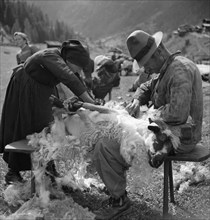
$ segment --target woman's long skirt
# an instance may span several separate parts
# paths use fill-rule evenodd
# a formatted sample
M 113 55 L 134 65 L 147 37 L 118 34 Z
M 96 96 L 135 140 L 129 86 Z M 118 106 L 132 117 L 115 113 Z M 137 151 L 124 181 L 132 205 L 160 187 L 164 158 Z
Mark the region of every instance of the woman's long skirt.
M 18 66 L 13 72 L 7 88 L 6 94 L 3 106 L 2 113 L 0 128 L 0 153 L 3 153 L 3 158 L 8 165 L 8 167 L 16 171 L 22 171 L 31 169 L 31 165 L 30 156 L 26 154 L 22 153 L 12 153 L 4 152 L 5 146 L 10 143 L 16 141 L 27 138 L 26 136 L 35 132 L 41 132 L 41 130 L 49 125 L 49 123 L 53 121 L 52 111 L 52 107 L 49 98 L 51 94 L 57 95 L 56 87 L 50 87 L 39 83 L 32 79 L 24 70 L 23 66 Z

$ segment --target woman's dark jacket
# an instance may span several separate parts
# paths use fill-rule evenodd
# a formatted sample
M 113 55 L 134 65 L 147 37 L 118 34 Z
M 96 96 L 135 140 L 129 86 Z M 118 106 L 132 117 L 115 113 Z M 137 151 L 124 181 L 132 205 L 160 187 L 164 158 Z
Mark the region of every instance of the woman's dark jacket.
M 61 82 L 67 86 L 76 96 L 80 96 L 86 89 L 74 73 L 68 67 L 61 56 L 59 49 L 55 48 L 56 49 L 47 49 L 39 51 L 26 60 L 25 64 L 19 66 L 13 70 L 13 73 L 9 82 L 7 89 L 3 107 L 0 128 L 0 153 L 4 153 L 3 158 L 8 164 L 9 168 L 16 170 L 27 170 L 31 167 L 29 155 L 20 153 L 7 153 L 3 151 L 6 145 L 12 142 L 26 138 L 26 136 L 35 132 L 40 132 L 43 128 L 48 126 L 53 121 L 52 108 L 49 98 L 51 94 L 58 95 L 56 85 Z

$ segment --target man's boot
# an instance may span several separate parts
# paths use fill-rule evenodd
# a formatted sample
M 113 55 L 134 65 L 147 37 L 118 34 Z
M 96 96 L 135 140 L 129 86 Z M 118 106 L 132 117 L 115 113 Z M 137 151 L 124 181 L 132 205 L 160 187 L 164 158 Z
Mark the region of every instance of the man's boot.
M 109 198 L 108 202 L 109 203 L 104 206 L 103 206 L 98 210 L 93 213 L 96 215 L 95 219 L 98 220 L 113 220 L 120 217 L 121 216 L 126 214 L 130 212 L 130 206 L 131 206 L 129 198 L 128 199 L 127 194 L 125 191 L 125 194 L 119 198 L 117 199 L 116 199 L 112 197 Z
M 23 182 L 23 179 L 19 172 L 20 171 L 16 171 L 9 168 L 9 170 L 5 176 L 5 181 L 7 185 L 8 183 L 8 185 L 13 183 L 16 182 Z

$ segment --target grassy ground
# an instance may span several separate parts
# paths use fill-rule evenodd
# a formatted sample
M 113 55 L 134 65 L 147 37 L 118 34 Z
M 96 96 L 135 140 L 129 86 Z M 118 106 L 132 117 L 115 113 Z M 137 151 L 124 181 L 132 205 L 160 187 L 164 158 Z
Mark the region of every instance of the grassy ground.
M 152 173 L 152 180 L 148 185 L 142 186 L 136 186 L 135 191 L 130 191 L 130 186 L 133 185 L 133 181 L 137 182 L 138 178 L 142 176 L 135 176 L 135 178 L 128 173 L 128 194 L 132 202 L 131 212 L 126 216 L 120 218 L 120 220 L 140 220 L 161 219 L 162 209 L 163 181 L 163 168 L 162 166 L 158 169 L 154 169 Z M 206 181 L 196 185 L 191 186 L 187 190 L 180 194 L 175 190 L 175 195 L 176 205 L 170 204 L 169 211 L 171 212 L 167 219 L 181 220 L 185 219 L 206 220 L 210 220 L 210 183 Z M 0 81 L 1 94 L 0 101 L 1 109 L 3 103 L 5 91 L 7 84 L 11 74 L 11 69 L 16 65 L 15 54 L 18 50 L 18 48 L 10 47 L 0 47 L 0 66 L 1 70 Z M 100 202 L 107 196 L 103 193 L 100 194 L 94 191 L 83 193 L 71 193 L 67 191 L 66 193 L 73 197 L 75 201 L 91 210 L 94 210 L 100 206 Z M 203 83 L 204 111 L 203 134 L 203 143 L 210 148 L 210 141 L 209 137 L 210 133 L 210 84 L 206 83 Z M 127 92 L 132 82 L 134 81 L 135 77 L 122 77 L 120 87 L 113 90 L 112 95 L 112 99 L 117 100 L 130 100 L 132 94 Z M 4 183 L 4 177 L 7 171 L 7 168 L 0 155 L 0 215 L 15 211 L 6 205 L 2 196 L 5 188 Z M 202 163 L 204 165 L 210 169 L 210 159 Z M 176 169 L 181 163 L 174 163 L 173 168 Z

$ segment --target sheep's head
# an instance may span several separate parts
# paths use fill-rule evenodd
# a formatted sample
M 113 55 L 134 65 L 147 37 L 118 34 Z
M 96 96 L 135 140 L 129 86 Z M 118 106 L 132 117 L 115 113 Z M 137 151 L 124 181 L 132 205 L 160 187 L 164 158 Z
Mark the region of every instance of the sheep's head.
M 148 151 L 149 163 L 152 167 L 157 168 L 162 165 L 163 162 L 166 156 L 170 154 L 173 154 L 173 147 L 172 140 L 173 136 L 171 132 L 163 121 L 159 120 L 151 121 L 153 120 L 149 119 L 150 123 L 148 126 L 148 129 L 153 132 L 152 133 L 151 132 L 145 141 L 147 148 L 148 146 Z
M 83 133 L 84 132 L 90 129 L 94 126 L 94 122 L 90 120 L 92 119 L 89 117 L 92 112 L 89 110 L 85 109 L 80 109 L 73 115 L 67 115 L 67 116 L 64 120 L 65 127 L 67 132 L 68 133 L 78 138 L 80 138 Z

